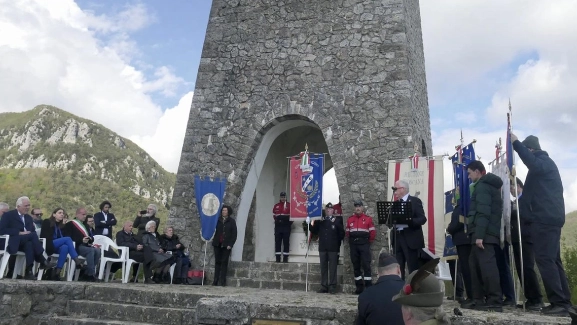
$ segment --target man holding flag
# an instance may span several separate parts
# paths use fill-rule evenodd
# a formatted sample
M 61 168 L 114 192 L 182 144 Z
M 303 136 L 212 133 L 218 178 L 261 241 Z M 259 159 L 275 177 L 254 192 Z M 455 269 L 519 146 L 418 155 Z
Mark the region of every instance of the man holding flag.
M 561 230 L 565 222 L 565 209 L 563 195 L 563 187 L 559 171 L 554 161 L 549 157 L 547 152 L 542 151 L 537 136 L 530 135 L 522 142 L 511 132 L 510 139 L 514 149 L 528 169 L 525 185 L 523 191 L 523 198 L 519 202 L 520 215 L 531 223 L 530 228 L 531 237 L 535 240 L 533 247 L 536 262 L 539 269 L 550 305 L 542 309 L 542 313 L 546 315 L 563 316 L 569 316 L 570 302 L 571 296 L 567 279 L 560 256 L 560 246 Z

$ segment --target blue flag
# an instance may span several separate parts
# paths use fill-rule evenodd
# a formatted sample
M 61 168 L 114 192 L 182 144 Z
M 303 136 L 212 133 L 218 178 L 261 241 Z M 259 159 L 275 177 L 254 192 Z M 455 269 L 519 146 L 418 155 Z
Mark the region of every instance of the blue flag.
M 471 183 L 468 177 L 467 166 L 470 162 L 474 161 L 476 157 L 473 144 L 469 144 L 457 152 L 452 158 L 454 168 L 455 182 L 455 201 L 460 206 L 462 215 L 467 217 L 470 207 L 470 190 L 469 186 Z
M 311 174 L 313 178 L 303 175 L 303 182 L 307 182 L 308 178 L 316 180 L 313 182 L 309 182 L 308 186 L 303 186 L 303 189 L 307 197 L 307 213 L 310 218 L 318 218 L 322 217 L 323 208 L 322 199 L 324 164 L 324 155 L 320 154 L 313 154 L 309 154 L 310 160 L 309 164 L 312 168 Z
M 221 179 L 217 178 L 212 181 L 207 177 L 203 179 L 197 175 L 195 177 L 195 190 L 196 202 L 200 217 L 201 231 L 201 235 L 203 240 L 207 241 L 211 240 L 215 232 L 217 223 L 220 216 L 220 211 L 223 204 L 223 201 L 226 184 L 226 179 Z
M 454 244 L 452 240 L 452 236 L 448 234 L 445 237 L 445 245 L 443 255 L 445 257 L 452 256 L 456 256 L 457 254 L 456 246 Z M 445 218 L 450 217 L 453 210 L 453 204 L 454 190 L 449 191 L 445 192 Z

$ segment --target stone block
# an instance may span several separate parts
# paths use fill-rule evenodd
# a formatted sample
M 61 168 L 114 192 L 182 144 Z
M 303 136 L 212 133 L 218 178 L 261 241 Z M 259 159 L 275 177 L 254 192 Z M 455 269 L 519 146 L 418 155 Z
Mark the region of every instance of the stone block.
M 135 322 L 139 322 L 159 324 L 171 324 L 180 325 L 183 318 L 183 309 L 167 308 L 149 306 L 145 305 L 123 304 L 117 303 L 103 302 L 84 300 L 71 300 L 68 304 L 68 311 L 70 315 L 79 314 L 86 315 L 90 318 L 100 319 L 123 320 L 128 319 Z
M 275 272 L 276 274 L 276 280 L 285 281 L 296 281 L 294 282 L 304 281 L 305 277 L 305 274 L 298 273 L 286 272 Z
M 305 283 L 303 282 L 291 282 L 283 281 L 282 284 L 282 289 L 284 290 L 301 291 L 305 291 Z
M 234 277 L 239 278 L 249 278 L 249 270 L 247 269 L 236 269 L 234 273 Z
M 261 281 L 261 288 L 264 289 L 281 289 L 281 281 Z
M 250 317 L 250 303 L 241 301 L 236 301 L 225 298 L 202 298 L 197 305 L 196 319 L 199 324 L 248 324 Z
M 239 287 L 250 288 L 260 288 L 260 281 L 251 279 L 238 279 L 238 284 Z

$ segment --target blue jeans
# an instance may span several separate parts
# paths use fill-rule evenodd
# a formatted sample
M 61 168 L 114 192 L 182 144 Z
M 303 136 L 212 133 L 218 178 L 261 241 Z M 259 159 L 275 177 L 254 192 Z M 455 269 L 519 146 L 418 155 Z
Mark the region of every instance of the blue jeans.
M 53 240 L 53 245 L 56 251 L 58 251 L 59 257 L 57 263 L 57 268 L 62 269 L 65 263 L 68 254 L 73 259 L 77 258 L 78 255 L 73 245 L 73 243 L 70 237 L 62 237 Z
M 95 268 L 99 261 L 101 256 L 101 253 L 100 249 L 90 246 L 80 245 L 77 249 L 78 253 L 86 259 L 87 267 L 86 271 L 86 275 L 91 276 L 95 276 Z

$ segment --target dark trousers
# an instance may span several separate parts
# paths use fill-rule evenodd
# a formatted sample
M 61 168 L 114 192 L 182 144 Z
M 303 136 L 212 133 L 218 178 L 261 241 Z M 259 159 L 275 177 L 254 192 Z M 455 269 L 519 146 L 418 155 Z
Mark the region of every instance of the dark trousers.
M 512 244 L 515 262 L 516 270 L 519 277 L 523 274 L 524 280 L 524 294 L 529 303 L 538 303 L 542 302 L 542 295 L 536 272 L 535 271 L 535 257 L 533 249 L 533 244 L 525 241 L 522 241 L 521 247 L 519 243 L 514 243 Z M 522 247 L 523 261 L 523 273 L 521 273 L 521 256 L 520 248 Z
M 176 278 L 182 278 L 186 279 L 188 277 L 188 273 L 190 266 L 190 261 L 188 257 L 183 255 L 177 258 L 173 277 Z M 225 273 L 225 278 L 226 276 L 226 271 Z M 228 264 L 228 259 L 227 262 Z
M 403 231 L 395 231 L 394 235 L 395 256 L 400 266 L 402 279 L 405 279 L 405 263 L 408 270 L 409 274 L 416 270 L 420 268 L 419 261 L 419 249 L 412 249 L 408 246 L 407 241 L 404 235 Z
M 133 251 L 129 251 L 129 258 L 135 260 L 136 262 L 143 263 L 144 273 L 145 279 L 150 279 L 151 276 L 152 278 L 152 273 L 149 267 L 150 266 L 145 263 L 144 262 L 144 252 L 142 251 L 137 251 L 131 250 Z M 133 277 L 136 277 L 138 272 L 138 267 L 133 267 Z
M 455 272 L 456 260 L 449 260 L 448 263 L 450 270 L 452 283 L 455 289 L 455 295 L 454 299 L 460 298 L 464 297 L 464 289 L 462 271 L 459 263 L 459 266 L 457 270 L 456 279 L 455 276 Z
M 502 293 L 504 297 L 508 300 L 515 301 L 515 293 L 512 275 L 511 272 L 510 263 L 509 244 L 505 243 L 504 247 L 502 249 L 498 244 L 495 250 L 497 265 L 499 272 L 500 281 Z
M 472 246 L 470 245 L 456 245 L 458 256 L 458 268 L 462 276 L 466 294 L 468 299 L 473 299 L 473 295 L 471 275 L 469 260 L 471 254 L 471 250 Z
M 275 254 L 277 258 L 282 255 L 289 256 L 289 242 L 291 230 L 291 226 L 276 226 L 275 229 Z M 281 251 L 281 244 L 283 249 Z
M 36 233 L 34 232 L 25 235 L 19 235 L 20 239 L 19 246 L 18 250 L 24 252 L 26 257 L 26 266 L 31 268 L 35 261 L 40 262 L 44 261 L 43 254 L 44 250 L 40 241 Z
M 214 279 L 213 283 L 215 284 L 226 285 L 226 278 L 228 266 L 229 259 L 231 251 L 225 247 L 214 247 L 215 263 L 215 270 Z
M 497 249 L 496 244 L 490 244 L 484 243 L 484 250 L 472 244 L 469 260 L 472 280 L 473 298 L 478 304 L 482 304 L 485 299 L 487 304 L 494 305 L 501 305 L 502 301 L 502 294 L 500 284 L 500 279 L 499 272 L 496 261 L 495 250 Z
M 351 261 L 353 265 L 354 275 L 355 282 L 360 283 L 359 281 L 365 280 L 366 281 L 370 281 L 372 280 L 370 263 L 371 265 L 371 258 L 370 243 L 364 244 L 349 244 L 350 250 Z M 363 273 L 361 273 L 361 265 L 363 270 Z
M 538 239 L 538 243 L 532 247 L 535 254 L 535 260 L 540 272 L 543 282 L 548 300 L 553 305 L 568 308 L 572 305 L 570 301 L 571 296 L 565 272 L 562 263 L 560 255 L 560 245 L 561 227 L 536 223 L 531 223 L 531 238 Z
M 336 278 L 337 272 L 338 252 L 319 251 L 320 264 L 321 272 L 321 286 L 328 289 L 329 285 L 331 287 L 336 288 L 337 282 Z

